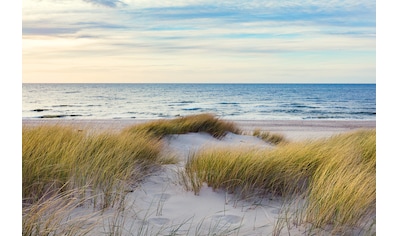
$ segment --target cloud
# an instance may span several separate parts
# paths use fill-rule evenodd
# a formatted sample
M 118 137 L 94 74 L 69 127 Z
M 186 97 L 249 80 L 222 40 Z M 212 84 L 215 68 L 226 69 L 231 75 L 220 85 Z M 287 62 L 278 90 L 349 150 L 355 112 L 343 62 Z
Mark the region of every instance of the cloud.
M 104 31 L 111 30 L 124 29 L 125 27 L 124 25 L 120 25 L 104 22 L 82 22 L 58 24 L 49 24 L 45 22 L 41 21 L 32 21 L 26 20 L 22 22 L 22 35 L 27 36 L 45 36 L 62 37 L 66 37 L 75 36 L 79 38 L 85 37 L 87 38 L 91 37 L 92 38 L 97 37 L 89 32 L 93 31 L 97 31 L 95 30 Z M 80 35 L 81 31 L 84 35 Z
M 100 21 L 82 21 L 74 23 L 73 24 L 73 25 L 78 26 L 82 28 L 89 29 L 123 29 L 128 28 L 124 25 L 120 24 L 116 24 Z
M 24 65 L 47 65 L 46 60 L 57 65 L 74 63 L 73 59 L 79 58 L 87 64 L 110 63 L 110 70 L 124 64 L 132 74 L 136 67 L 147 68 L 173 61 L 178 66 L 169 68 L 162 65 L 162 75 L 168 76 L 173 74 L 177 67 L 186 69 L 194 72 L 210 66 L 217 70 L 236 68 L 243 69 L 243 73 L 252 70 L 261 77 L 267 70 L 262 67 L 269 64 L 268 70 L 275 75 L 280 74 L 297 64 L 310 68 L 320 62 L 326 65 L 325 70 L 328 71 L 328 64 L 337 65 L 331 70 L 338 71 L 342 66 L 342 74 L 350 71 L 353 64 L 358 63 L 360 68 L 368 68 L 375 63 L 376 21 L 375 1 L 363 0 L 305 0 L 301 1 L 259 0 L 222 0 L 218 1 L 204 0 L 166 0 L 162 1 L 146 0 L 66 0 L 62 1 L 44 0 L 39 1 L 27 0 L 23 5 Z M 143 76 L 145 72 L 135 71 Z M 35 37 L 43 35 L 51 37 Z M 345 67 L 342 61 L 347 62 Z
M 56 35 L 73 34 L 79 31 L 77 30 L 79 29 L 69 28 L 64 28 L 56 27 L 58 28 L 40 27 L 22 27 L 22 34 L 25 35 Z
M 105 6 L 107 7 L 114 8 L 120 6 L 127 6 L 127 4 L 121 1 L 117 0 L 83 0 L 83 1 L 91 3 L 97 5 Z
M 190 21 L 205 19 L 213 20 L 219 23 L 224 23 L 263 22 L 298 22 L 302 24 L 305 22 L 316 24 L 330 25 L 351 26 L 375 26 L 375 8 L 368 8 L 364 6 L 358 6 L 359 10 L 353 7 L 329 7 L 326 5 L 289 5 L 255 6 L 248 5 L 242 8 L 233 4 L 225 5 L 217 5 L 209 4 L 207 5 L 197 5 L 152 7 L 140 9 L 146 16 L 161 20 L 177 20 L 175 21 L 186 20 Z

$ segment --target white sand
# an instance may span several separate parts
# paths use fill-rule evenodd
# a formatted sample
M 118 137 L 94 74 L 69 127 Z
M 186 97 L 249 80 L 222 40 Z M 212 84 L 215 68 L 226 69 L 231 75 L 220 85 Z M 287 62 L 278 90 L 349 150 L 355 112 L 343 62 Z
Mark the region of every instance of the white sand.
M 140 230 L 147 231 L 141 235 L 168 235 L 175 233 L 179 235 L 270 235 L 278 218 L 282 204 L 280 200 L 272 198 L 240 200 L 235 196 L 220 190 L 214 190 L 205 184 L 198 195 L 184 189 L 178 173 L 183 170 L 185 161 L 190 154 L 202 148 L 226 146 L 236 146 L 259 148 L 270 148 L 271 146 L 257 138 L 250 136 L 237 135 L 229 133 L 224 139 L 219 140 L 206 133 L 191 133 L 182 135 L 173 135 L 165 139 L 165 153 L 178 156 L 181 161 L 178 165 L 167 165 L 147 178 L 134 192 L 128 194 L 127 199 L 127 209 L 124 216 L 118 216 L 124 221 L 125 235 L 140 235 Z M 108 218 L 104 216 L 103 221 L 106 226 L 116 213 L 111 211 Z M 93 235 L 101 234 L 109 228 L 97 227 Z
M 115 211 L 109 211 L 102 215 L 95 230 L 89 235 L 100 235 L 109 230 L 109 225 L 115 225 L 115 218 L 121 226 L 122 235 L 173 235 L 219 235 L 272 235 L 273 231 L 278 223 L 278 219 L 286 214 L 281 200 L 276 198 L 252 199 L 242 200 L 221 190 L 214 191 L 205 184 L 197 197 L 193 192 L 186 191 L 182 185 L 178 173 L 184 168 L 184 164 L 190 153 L 194 152 L 206 147 L 225 146 L 267 148 L 271 146 L 252 136 L 229 134 L 221 141 L 205 133 L 191 133 L 182 135 L 173 135 L 164 139 L 165 143 L 165 154 L 170 154 L 179 157 L 180 163 L 176 165 L 166 165 L 160 170 L 145 179 L 133 192 L 128 194 L 126 200 L 127 208 L 123 214 L 116 215 Z M 247 133 L 252 132 L 255 128 L 283 134 L 291 140 L 296 140 L 322 138 L 360 128 L 375 128 L 375 121 L 235 121 Z M 70 123 L 81 129 L 95 128 L 119 130 L 127 126 L 141 121 L 111 120 L 78 120 L 61 123 Z M 289 230 L 292 235 L 300 235 L 304 233 L 302 228 L 294 227 Z M 91 213 L 93 209 L 77 209 L 75 213 L 80 216 Z M 40 124 L 44 121 L 30 120 L 24 120 L 23 124 L 34 125 Z M 287 235 L 287 227 L 282 230 L 281 235 Z M 58 121 L 49 120 L 45 123 L 53 123 Z

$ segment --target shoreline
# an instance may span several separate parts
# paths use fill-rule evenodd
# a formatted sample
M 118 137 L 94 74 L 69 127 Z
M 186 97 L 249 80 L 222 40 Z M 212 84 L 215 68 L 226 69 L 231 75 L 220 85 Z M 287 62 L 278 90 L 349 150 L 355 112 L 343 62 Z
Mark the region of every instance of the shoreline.
M 326 138 L 338 134 L 348 132 L 359 129 L 376 129 L 376 120 L 226 120 L 227 121 L 234 122 L 243 132 L 245 134 L 251 134 L 255 129 L 283 134 L 288 139 L 292 141 L 296 141 L 308 139 Z M 101 131 L 107 131 L 109 130 L 117 132 L 129 126 L 156 120 L 150 119 L 77 119 L 26 119 L 22 118 L 22 125 L 34 126 L 47 124 L 54 125 L 72 125 L 79 129 L 93 129 Z

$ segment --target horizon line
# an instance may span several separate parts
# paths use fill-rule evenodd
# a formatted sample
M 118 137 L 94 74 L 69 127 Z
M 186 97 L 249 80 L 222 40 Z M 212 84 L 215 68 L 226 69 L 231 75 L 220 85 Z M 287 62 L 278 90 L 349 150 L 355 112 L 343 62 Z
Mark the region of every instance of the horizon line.
M 225 83 L 217 82 L 214 83 L 210 82 L 71 82 L 28 82 L 26 83 L 22 82 L 22 84 L 213 84 L 217 85 L 218 84 L 222 85 L 227 84 L 320 84 L 329 85 L 327 84 L 335 85 L 339 84 L 346 85 L 365 84 L 376 85 L 376 82 L 372 83 L 364 82 L 366 83 L 344 83 L 340 82 L 336 83 L 330 82 L 296 82 L 298 83 L 290 82 L 263 82 L 265 83 L 259 82 L 229 82 Z

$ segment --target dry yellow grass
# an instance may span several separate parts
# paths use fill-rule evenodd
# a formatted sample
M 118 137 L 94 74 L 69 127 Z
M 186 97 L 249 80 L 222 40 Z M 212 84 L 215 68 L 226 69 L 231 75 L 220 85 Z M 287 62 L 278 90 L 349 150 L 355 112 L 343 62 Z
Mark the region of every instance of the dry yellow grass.
M 105 206 L 110 203 L 110 194 L 120 186 L 128 182 L 136 181 L 145 176 L 149 168 L 162 164 L 162 160 L 160 157 L 161 143 L 157 140 L 144 133 L 120 134 L 104 133 L 88 134 L 66 126 L 43 126 L 34 128 L 23 127 L 23 167 L 23 198 L 25 202 L 34 202 L 38 199 L 42 198 L 44 194 L 48 194 L 61 188 L 66 190 L 87 186 L 96 194 L 101 191 L 104 198 L 101 204 Z
M 60 233 L 64 235 L 83 235 L 92 229 L 79 227 L 92 216 L 86 216 L 79 220 L 65 221 L 70 213 L 78 206 L 84 204 L 102 211 L 110 207 L 117 207 L 123 210 L 125 195 L 131 191 L 134 184 L 141 180 L 153 170 L 162 164 L 175 163 L 175 159 L 160 155 L 162 145 L 160 141 L 143 132 L 129 133 L 122 134 L 113 132 L 93 132 L 89 133 L 81 132 L 72 127 L 44 125 L 37 127 L 23 127 L 22 157 L 23 221 L 23 235 L 56 235 Z
M 316 228 L 332 225 L 336 232 L 343 227 L 357 226 L 368 220 L 372 221 L 375 216 L 376 192 L 376 177 L 375 173 L 376 163 L 376 137 L 375 130 L 367 130 L 337 136 L 330 139 L 310 142 L 294 143 L 287 144 L 268 151 L 260 150 L 225 149 L 205 150 L 192 156 L 186 166 L 186 171 L 192 185 L 194 192 L 198 194 L 201 187 L 201 183 L 205 182 L 214 188 L 222 188 L 245 197 L 249 195 L 261 195 L 269 193 L 289 198 L 301 195 L 306 199 L 306 206 L 303 210 L 303 218 L 298 221 L 310 223 Z
M 130 127 L 119 133 L 110 131 L 96 132 L 86 132 L 70 126 L 54 125 L 44 125 L 36 127 L 24 126 L 22 132 L 22 164 L 23 220 L 23 235 L 54 235 L 60 233 L 67 235 L 83 235 L 91 229 L 79 230 L 80 222 L 72 222 L 59 226 L 73 209 L 82 204 L 87 204 L 101 210 L 116 206 L 122 210 L 126 193 L 133 190 L 132 186 L 146 176 L 155 168 L 163 164 L 169 164 L 177 162 L 174 158 L 161 155 L 162 144 L 160 140 L 164 135 L 192 132 L 207 132 L 219 138 L 229 132 L 239 132 L 233 123 L 222 121 L 209 114 L 203 114 L 168 120 L 156 121 Z
M 228 132 L 237 133 L 241 132 L 236 126 L 233 122 L 229 122 L 219 119 L 211 114 L 204 114 L 187 116 L 169 120 L 159 120 L 138 125 L 133 126 L 128 128 L 122 132 L 127 133 L 146 132 L 156 137 L 161 138 L 166 135 L 175 134 L 182 134 L 192 132 L 206 132 L 217 138 L 221 138 Z
M 101 211 L 88 212 L 85 214 L 78 217 L 70 218 L 70 216 L 73 212 L 73 210 L 85 203 L 86 200 L 75 198 L 83 193 L 80 192 L 84 189 L 75 189 L 61 192 L 57 192 L 24 207 L 22 214 L 23 215 L 22 222 L 22 235 L 27 236 L 40 235 L 69 235 L 73 236 L 80 235 L 86 235 L 96 227 L 97 218 L 101 213 Z
M 259 129 L 255 129 L 252 135 L 257 137 L 260 138 L 266 142 L 276 145 L 280 144 L 284 144 L 288 143 L 288 142 L 284 136 L 284 135 L 276 133 L 272 133 L 267 131 L 262 131 Z
M 121 132 L 81 132 L 72 127 L 64 126 L 55 126 L 23 127 L 22 141 L 23 157 L 23 227 L 24 235 L 54 234 L 60 230 L 57 226 L 73 208 L 88 201 L 102 209 L 122 204 L 128 185 L 138 181 L 148 174 L 151 169 L 165 163 L 173 163 L 174 159 L 165 159 L 160 155 L 161 149 L 160 139 L 165 135 L 192 132 L 207 132 L 219 138 L 229 132 L 240 133 L 233 123 L 222 121 L 209 114 L 204 114 L 168 120 L 163 120 L 130 127 Z M 243 197 L 270 193 L 288 198 L 299 196 L 305 197 L 306 202 L 297 221 L 311 224 L 316 228 L 332 225 L 335 232 L 339 232 L 343 227 L 359 225 L 375 218 L 376 190 L 375 183 L 376 155 L 375 130 L 366 130 L 334 137 L 330 139 L 298 143 L 289 143 L 268 151 L 262 150 L 223 149 L 205 150 L 192 156 L 186 166 L 186 184 L 191 186 L 197 194 L 205 181 L 214 188 L 222 188 L 239 194 Z M 79 231 L 79 223 L 71 221 L 65 229 L 73 235 L 87 231 Z

